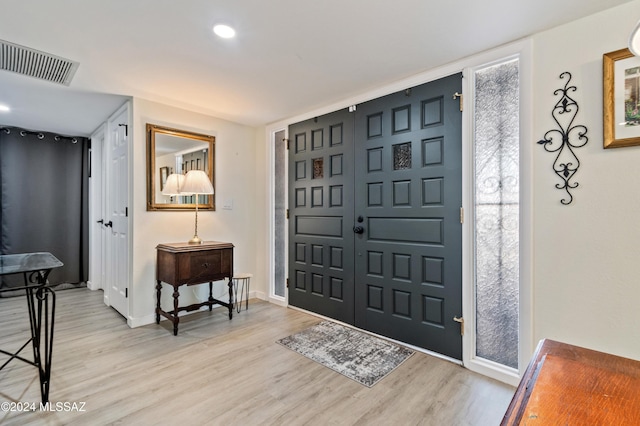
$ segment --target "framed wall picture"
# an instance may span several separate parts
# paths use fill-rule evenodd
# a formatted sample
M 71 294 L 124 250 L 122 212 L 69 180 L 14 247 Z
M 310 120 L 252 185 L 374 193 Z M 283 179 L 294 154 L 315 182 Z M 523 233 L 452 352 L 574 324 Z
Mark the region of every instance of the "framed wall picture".
M 603 59 L 603 143 L 604 149 L 640 145 L 640 58 L 634 55 L 626 48 L 604 54 Z

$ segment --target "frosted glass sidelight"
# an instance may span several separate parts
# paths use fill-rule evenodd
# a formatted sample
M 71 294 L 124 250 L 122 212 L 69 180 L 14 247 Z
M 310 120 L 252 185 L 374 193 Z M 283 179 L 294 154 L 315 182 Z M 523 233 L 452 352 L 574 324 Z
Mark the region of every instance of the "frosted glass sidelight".
M 475 71 L 474 155 L 475 167 L 475 261 L 476 319 L 476 356 L 514 368 L 518 368 L 519 239 L 519 60 L 512 60 Z
M 274 215 L 274 264 L 275 268 L 274 273 L 274 293 L 276 296 L 285 297 L 285 283 L 286 277 L 285 262 L 286 208 L 285 200 L 287 187 L 286 172 L 287 162 L 285 132 L 281 130 L 275 134 L 274 155 L 274 206 L 275 210 Z

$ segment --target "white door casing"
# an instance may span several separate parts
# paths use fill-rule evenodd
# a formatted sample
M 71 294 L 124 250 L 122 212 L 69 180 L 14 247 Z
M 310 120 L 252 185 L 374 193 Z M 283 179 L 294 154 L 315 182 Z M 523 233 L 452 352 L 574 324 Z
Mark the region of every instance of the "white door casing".
M 106 137 L 106 124 L 102 124 L 91 136 L 90 161 L 89 196 L 89 237 L 90 251 L 88 288 L 92 290 L 104 289 L 105 270 L 104 253 L 104 239 L 105 233 L 103 224 L 105 216 L 104 203 L 105 193 L 103 185 L 104 181 L 103 176 L 103 150 Z

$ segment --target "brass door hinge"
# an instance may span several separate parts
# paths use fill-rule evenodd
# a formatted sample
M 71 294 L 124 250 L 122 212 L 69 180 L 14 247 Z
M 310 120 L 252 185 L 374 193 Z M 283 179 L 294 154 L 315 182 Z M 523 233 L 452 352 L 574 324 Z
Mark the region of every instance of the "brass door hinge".
M 460 330 L 461 336 L 464 336 L 464 318 L 462 317 L 458 318 L 457 316 L 454 316 L 453 320 L 456 322 L 460 323 Z
M 463 94 L 456 92 L 455 92 L 453 96 L 453 99 L 459 98 L 459 109 L 462 113 L 463 109 Z
M 463 224 L 464 222 L 464 208 L 462 207 L 460 207 L 460 223 Z

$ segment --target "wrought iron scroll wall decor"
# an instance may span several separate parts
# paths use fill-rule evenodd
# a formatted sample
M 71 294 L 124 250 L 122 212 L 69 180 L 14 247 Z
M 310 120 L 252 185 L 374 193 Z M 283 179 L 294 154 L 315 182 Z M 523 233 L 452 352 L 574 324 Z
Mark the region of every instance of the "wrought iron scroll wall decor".
M 575 92 L 577 89 L 575 85 L 569 85 L 572 77 L 569 72 L 563 72 L 558 78 L 567 79 L 564 87 L 554 91 L 554 95 L 560 96 L 560 100 L 553 106 L 552 116 L 559 128 L 550 130 L 545 133 L 544 138 L 536 143 L 543 146 L 547 152 L 556 153 L 556 157 L 552 166 L 554 172 L 562 179 L 562 183 L 556 184 L 556 188 L 567 192 L 568 198 L 562 198 L 560 202 L 564 205 L 570 204 L 573 200 L 572 190 L 579 186 L 578 182 L 572 181 L 580 166 L 580 162 L 574 150 L 584 146 L 588 141 L 587 134 L 587 127 L 583 125 L 573 125 L 579 109 L 577 102 L 569 96 L 569 92 Z

